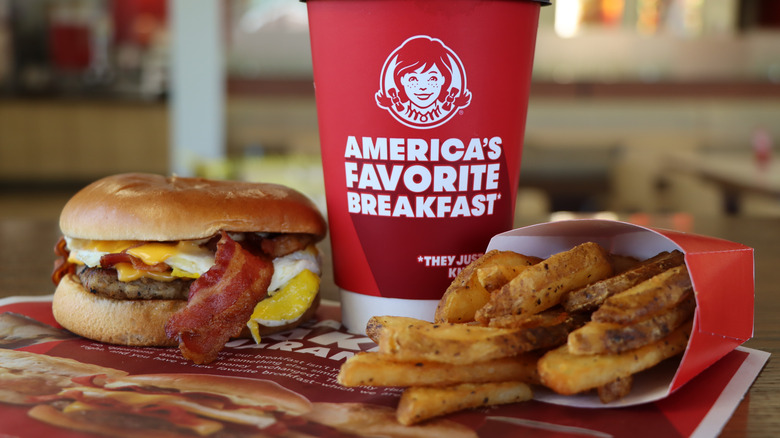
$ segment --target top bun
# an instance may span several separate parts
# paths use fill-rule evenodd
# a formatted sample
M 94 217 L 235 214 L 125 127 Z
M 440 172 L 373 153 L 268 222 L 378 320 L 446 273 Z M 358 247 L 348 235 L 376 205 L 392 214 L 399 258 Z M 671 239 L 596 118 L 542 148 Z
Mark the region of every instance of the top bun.
M 210 180 L 201 178 L 169 177 L 151 174 L 130 173 L 111 176 L 95 181 L 74 195 L 65 205 L 60 217 L 61 232 L 68 237 L 97 240 L 125 240 L 170 241 L 209 238 L 221 230 L 233 232 L 306 233 L 322 239 L 326 232 L 326 221 L 311 200 L 293 189 L 277 184 Z

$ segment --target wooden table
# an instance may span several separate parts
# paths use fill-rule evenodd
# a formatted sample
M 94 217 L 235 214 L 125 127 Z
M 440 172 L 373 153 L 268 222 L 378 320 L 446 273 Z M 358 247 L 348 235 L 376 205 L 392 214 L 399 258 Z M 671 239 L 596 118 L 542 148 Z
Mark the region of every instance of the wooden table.
M 672 172 L 684 172 L 695 176 L 701 179 L 715 184 L 722 190 L 724 197 L 724 212 L 732 214 L 739 213 L 740 209 L 741 198 L 747 194 L 759 195 L 776 199 L 780 205 L 780 158 L 776 157 L 760 168 L 757 164 L 754 155 L 748 151 L 720 152 L 686 152 L 673 153 L 666 157 L 666 167 Z
M 777 220 L 725 217 L 716 219 L 694 218 L 691 229 L 697 233 L 719 237 L 741 243 L 755 248 L 756 296 L 755 336 L 745 346 L 769 352 L 774 356 L 780 355 L 780 224 Z M 59 236 L 56 220 L 52 218 L 26 219 L 0 219 L 0 297 L 18 295 L 47 295 L 53 293 L 54 287 L 49 279 L 53 258 L 53 246 Z M 776 357 L 772 357 L 723 431 L 722 437 L 775 437 L 780 431 L 780 367 Z M 323 293 L 326 298 L 337 298 L 336 289 L 330 276 L 326 275 L 323 284 Z M 534 221 L 521 219 L 517 225 L 525 225 Z M 660 219 L 658 226 L 672 222 Z

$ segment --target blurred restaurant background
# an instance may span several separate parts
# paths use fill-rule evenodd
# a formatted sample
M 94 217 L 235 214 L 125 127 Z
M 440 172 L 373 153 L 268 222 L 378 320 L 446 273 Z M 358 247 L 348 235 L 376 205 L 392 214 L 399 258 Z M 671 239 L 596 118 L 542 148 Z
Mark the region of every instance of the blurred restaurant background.
M 68 196 L 93 179 L 120 172 L 147 172 L 281 182 L 306 192 L 325 208 L 305 2 L 289 0 L 0 0 L 0 207 L 3 215 L 57 215 Z M 684 221 L 687 215 L 723 215 L 780 216 L 780 0 L 555 0 L 541 12 L 518 200 L 518 215 L 536 218 L 565 211 L 574 214 L 669 214 Z

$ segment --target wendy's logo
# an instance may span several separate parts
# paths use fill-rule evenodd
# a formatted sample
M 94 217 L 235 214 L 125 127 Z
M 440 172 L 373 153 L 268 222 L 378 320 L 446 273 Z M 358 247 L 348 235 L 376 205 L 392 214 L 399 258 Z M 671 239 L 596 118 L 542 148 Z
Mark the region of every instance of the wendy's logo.
M 439 126 L 450 120 L 460 109 L 469 106 L 471 94 L 467 87 L 466 73 L 460 58 L 439 39 L 420 35 L 409 38 L 391 53 L 384 64 L 380 79 L 380 88 L 375 97 L 379 107 L 387 110 L 399 122 L 412 128 L 427 129 Z

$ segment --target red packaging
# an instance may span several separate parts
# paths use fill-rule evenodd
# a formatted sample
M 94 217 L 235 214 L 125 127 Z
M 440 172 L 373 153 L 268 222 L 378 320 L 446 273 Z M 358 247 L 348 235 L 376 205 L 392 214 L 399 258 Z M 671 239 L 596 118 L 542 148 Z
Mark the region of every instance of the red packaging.
M 604 406 L 594 394 L 575 396 L 560 396 L 541 390 L 535 393 L 535 398 L 554 403 L 572 406 L 603 407 L 627 406 L 658 400 L 666 397 L 721 358 L 752 337 L 754 324 L 754 266 L 753 249 L 737 243 L 715 238 L 661 229 L 649 228 L 618 221 L 582 219 L 547 223 L 517 229 L 494 236 L 487 249 L 510 250 L 524 254 L 545 258 L 588 241 L 596 242 L 612 253 L 646 259 L 663 251 L 680 250 L 685 254 L 685 260 L 693 284 L 697 304 L 691 336 L 686 350 L 679 362 L 669 361 L 658 366 L 658 370 L 641 375 L 628 397 Z
M 319 126 L 336 285 L 340 286 L 344 325 L 352 331 L 363 332 L 367 318 L 376 314 L 398 314 L 429 319 L 442 292 L 462 268 L 482 254 L 490 237 L 512 227 L 540 5 L 539 1 L 463 0 L 308 0 L 308 10 Z

